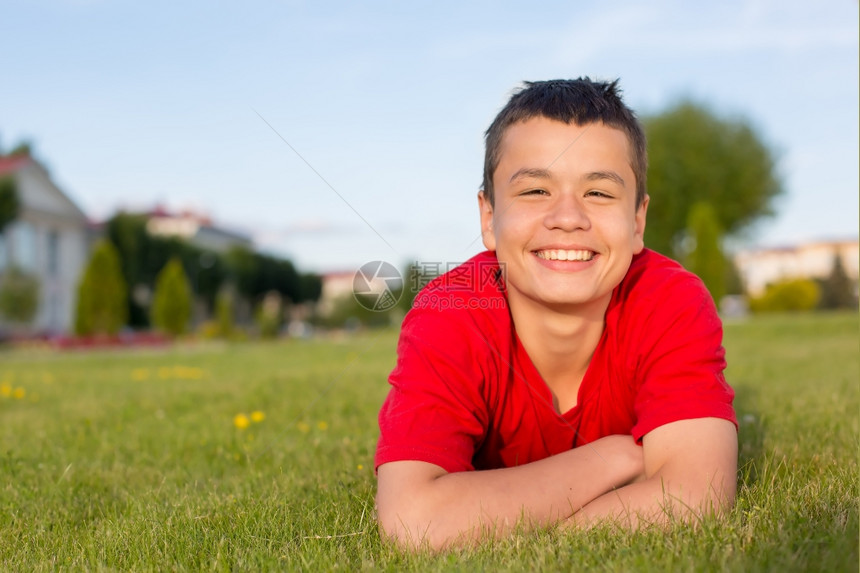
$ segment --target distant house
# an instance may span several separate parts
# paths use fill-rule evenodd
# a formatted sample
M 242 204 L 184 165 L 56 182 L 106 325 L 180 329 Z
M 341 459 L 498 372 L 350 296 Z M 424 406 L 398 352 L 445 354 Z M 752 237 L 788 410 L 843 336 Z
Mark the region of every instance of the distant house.
M 148 214 L 147 231 L 151 236 L 177 237 L 203 249 L 223 253 L 235 247 L 241 247 L 253 251 L 253 240 L 247 235 L 220 227 L 216 227 L 208 217 L 186 211 L 178 214 L 170 213 L 161 207 L 157 208 Z
M 810 242 L 799 245 L 741 251 L 735 257 L 735 262 L 749 295 L 760 296 L 768 284 L 784 279 L 799 278 L 826 278 L 832 270 L 835 256 L 839 256 L 847 275 L 854 280 L 858 280 L 858 263 L 860 256 L 857 239 L 838 241 L 824 241 Z
M 61 333 L 71 331 L 73 324 L 78 283 L 87 260 L 89 251 L 89 227 L 86 215 L 51 179 L 45 168 L 29 155 L 0 157 L 0 176 L 10 176 L 15 180 L 20 207 L 17 219 L 6 227 L 0 237 L 0 274 L 14 265 L 37 278 L 39 282 L 39 305 L 36 317 L 29 327 L 36 332 Z M 0 323 L 0 329 L 11 326 Z
M 317 310 L 321 316 L 328 316 L 334 309 L 338 301 L 353 294 L 353 285 L 356 273 L 355 269 L 347 271 L 342 271 L 330 272 L 322 275 L 322 290 L 320 298 L 317 305 Z

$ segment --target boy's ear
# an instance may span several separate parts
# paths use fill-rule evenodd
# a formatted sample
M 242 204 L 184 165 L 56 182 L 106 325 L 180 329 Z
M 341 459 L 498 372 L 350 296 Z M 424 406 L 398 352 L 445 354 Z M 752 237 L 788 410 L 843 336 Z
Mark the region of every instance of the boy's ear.
M 493 226 L 493 207 L 484 190 L 478 192 L 478 198 L 480 214 L 482 242 L 487 250 L 494 251 L 496 247 Z
M 634 254 L 640 253 L 644 247 L 644 235 L 646 224 L 647 209 L 650 201 L 650 196 L 646 194 L 640 206 L 637 208 L 634 220 Z

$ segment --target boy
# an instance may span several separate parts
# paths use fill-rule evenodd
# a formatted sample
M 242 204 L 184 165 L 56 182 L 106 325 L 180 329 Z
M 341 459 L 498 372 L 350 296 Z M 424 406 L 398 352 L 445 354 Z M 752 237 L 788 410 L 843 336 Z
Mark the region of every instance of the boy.
M 381 434 L 376 454 L 378 518 L 383 534 L 403 546 L 440 548 L 507 533 L 520 522 L 532 527 L 560 523 L 581 528 L 608 518 L 629 527 L 723 511 L 733 504 L 736 489 L 737 439 L 732 391 L 725 381 L 721 325 L 712 300 L 699 279 L 665 257 L 643 248 L 647 206 L 645 137 L 635 116 L 621 101 L 616 82 L 602 83 L 583 78 L 529 83 L 511 98 L 487 131 L 483 188 L 478 194 L 483 242 L 488 250 L 431 283 L 418 296 L 401 329 L 396 369 L 390 375 L 391 390 L 379 416 Z

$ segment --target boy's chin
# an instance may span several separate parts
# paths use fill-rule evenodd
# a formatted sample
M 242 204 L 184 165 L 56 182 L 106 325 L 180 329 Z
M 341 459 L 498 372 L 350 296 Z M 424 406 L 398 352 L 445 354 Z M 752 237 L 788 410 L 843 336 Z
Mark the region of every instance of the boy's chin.
M 521 293 L 531 299 L 532 305 L 559 312 L 574 313 L 587 312 L 594 309 L 605 310 L 611 297 L 611 289 L 607 292 L 581 292 L 559 289 L 546 289 L 529 294 Z

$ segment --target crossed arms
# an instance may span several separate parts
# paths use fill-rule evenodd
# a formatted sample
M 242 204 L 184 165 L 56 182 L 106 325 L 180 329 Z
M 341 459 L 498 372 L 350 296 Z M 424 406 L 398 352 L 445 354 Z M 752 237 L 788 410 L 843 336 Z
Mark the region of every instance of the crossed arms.
M 392 462 L 379 466 L 377 504 L 379 524 L 384 535 L 403 547 L 440 549 L 508 533 L 518 524 L 537 527 L 561 523 L 566 526 L 587 527 L 602 520 L 612 520 L 626 527 L 635 528 L 644 523 L 665 523 L 675 519 L 693 521 L 702 514 L 723 512 L 733 505 L 736 491 L 737 435 L 733 422 L 716 418 L 700 418 L 673 422 L 654 429 L 644 437 L 641 449 L 630 436 L 608 436 L 584 446 L 532 463 L 506 469 L 451 473 L 433 464 L 416 461 Z

